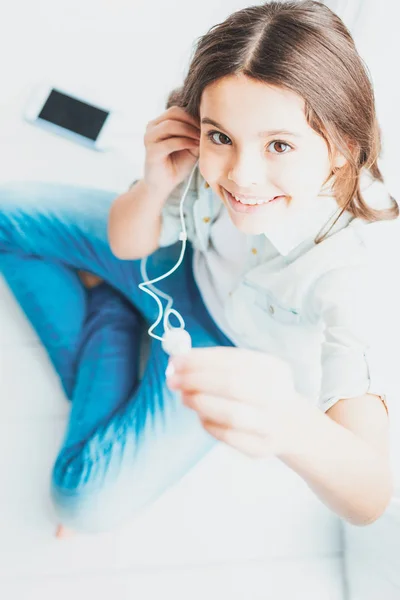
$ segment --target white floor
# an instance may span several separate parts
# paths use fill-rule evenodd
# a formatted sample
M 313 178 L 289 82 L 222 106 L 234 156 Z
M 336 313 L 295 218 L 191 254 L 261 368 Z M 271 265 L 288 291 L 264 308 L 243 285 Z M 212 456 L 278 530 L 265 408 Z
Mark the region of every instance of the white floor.
M 320 579 L 316 578 L 315 567 L 309 568 L 306 561 L 296 562 L 291 571 L 307 585 L 301 590 L 287 578 L 287 564 L 276 564 L 271 572 L 266 570 L 264 565 L 213 566 L 197 568 L 181 568 L 175 571 L 159 569 L 144 571 L 132 569 L 128 572 L 111 572 L 75 576 L 72 580 L 66 576 L 39 578 L 27 578 L 11 583 L 3 583 L 1 587 L 2 596 L 8 600 L 44 600 L 56 598 L 62 600 L 93 598 L 104 600 L 111 597 L 121 600 L 130 600 L 135 597 L 144 600 L 153 600 L 161 598 L 201 600 L 207 599 L 224 600 L 261 600 L 283 598 L 296 598 L 296 600 L 308 600 L 315 597 L 324 600 L 333 600 L 342 597 L 331 590 L 328 596 L 321 583 L 328 577 L 332 577 L 332 563 L 320 561 Z

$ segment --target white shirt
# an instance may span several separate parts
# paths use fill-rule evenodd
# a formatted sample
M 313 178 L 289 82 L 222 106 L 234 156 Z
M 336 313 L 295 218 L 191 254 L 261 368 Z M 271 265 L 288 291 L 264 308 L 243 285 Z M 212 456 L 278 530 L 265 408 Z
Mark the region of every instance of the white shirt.
M 235 329 L 231 327 L 227 319 L 225 309 L 229 296 L 238 287 L 246 269 L 249 242 L 249 238 L 234 226 L 226 210 L 222 210 L 219 216 L 210 231 L 210 249 L 205 254 L 196 249 L 194 256 L 193 267 L 195 280 L 201 292 L 203 300 L 210 314 L 223 332 L 238 346 L 242 345 L 240 337 L 236 335 Z
M 316 197 L 312 213 L 294 214 L 279 226 L 266 227 L 265 235 L 244 235 L 233 225 L 222 202 L 205 182 L 197 168 L 186 197 L 184 208 L 188 238 L 194 246 L 194 275 L 205 304 L 216 323 L 237 346 L 266 352 L 285 360 L 291 367 L 296 390 L 325 412 L 340 399 L 359 396 L 369 392 L 385 397 L 385 380 L 375 360 L 381 349 L 374 348 L 370 324 L 378 317 L 371 304 L 370 251 L 366 240 L 374 241 L 382 230 L 389 235 L 399 235 L 393 228 L 398 220 L 370 223 L 354 218 L 346 211 L 321 243 L 315 244 L 314 239 L 324 225 L 332 222 L 340 210 L 333 197 Z M 164 247 L 178 241 L 180 232 L 179 201 L 188 181 L 184 181 L 173 191 L 163 210 L 163 224 L 159 244 Z M 367 203 L 377 208 L 392 207 L 392 201 L 384 185 L 365 173 L 362 177 L 363 196 Z

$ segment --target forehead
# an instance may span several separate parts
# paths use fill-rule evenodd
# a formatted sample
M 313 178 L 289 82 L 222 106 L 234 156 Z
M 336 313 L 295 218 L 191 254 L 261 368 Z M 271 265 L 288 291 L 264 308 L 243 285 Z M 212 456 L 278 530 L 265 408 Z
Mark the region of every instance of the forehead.
M 200 104 L 200 113 L 201 117 L 207 116 L 230 128 L 242 126 L 249 130 L 258 132 L 262 129 L 293 129 L 299 131 L 299 127 L 304 131 L 309 128 L 306 119 L 304 109 L 304 100 L 293 91 L 254 80 L 242 75 L 224 77 L 208 85 L 203 91 Z

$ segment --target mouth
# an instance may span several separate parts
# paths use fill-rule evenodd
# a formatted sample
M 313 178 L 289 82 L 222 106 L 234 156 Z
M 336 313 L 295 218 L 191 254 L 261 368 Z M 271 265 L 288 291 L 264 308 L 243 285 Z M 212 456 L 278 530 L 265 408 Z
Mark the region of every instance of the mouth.
M 246 214 L 250 214 L 262 211 L 265 207 L 280 200 L 285 198 L 285 195 L 276 196 L 270 199 L 255 198 L 244 201 L 245 200 L 240 200 L 234 196 L 227 190 L 224 188 L 222 188 L 225 198 L 234 211 L 239 213 Z

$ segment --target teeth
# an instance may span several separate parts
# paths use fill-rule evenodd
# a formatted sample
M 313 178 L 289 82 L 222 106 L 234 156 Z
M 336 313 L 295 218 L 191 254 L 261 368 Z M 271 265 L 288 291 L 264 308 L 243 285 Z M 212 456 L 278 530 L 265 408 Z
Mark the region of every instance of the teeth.
M 255 198 L 253 199 L 249 199 L 245 201 L 233 195 L 234 198 L 241 203 L 247 205 L 259 205 L 268 202 L 269 200 Z

